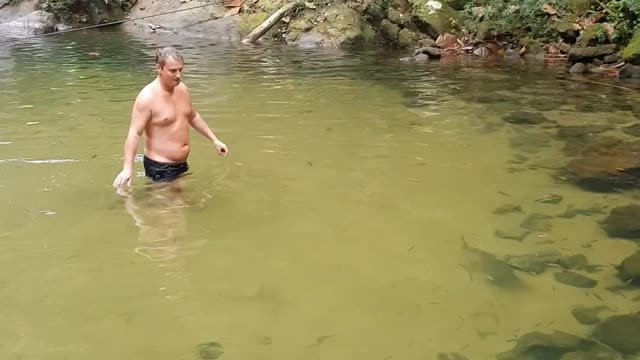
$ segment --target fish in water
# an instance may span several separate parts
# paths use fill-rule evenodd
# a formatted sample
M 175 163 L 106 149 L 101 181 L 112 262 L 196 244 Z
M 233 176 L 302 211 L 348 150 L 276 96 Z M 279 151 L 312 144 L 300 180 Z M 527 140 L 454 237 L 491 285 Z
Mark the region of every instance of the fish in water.
M 499 259 L 494 255 L 485 251 L 469 246 L 463 236 L 461 236 L 464 259 L 464 264 L 460 264 L 469 274 L 472 280 L 475 273 L 479 273 L 493 284 L 501 288 L 515 289 L 524 287 L 524 283 L 515 274 L 514 269 L 505 262 Z

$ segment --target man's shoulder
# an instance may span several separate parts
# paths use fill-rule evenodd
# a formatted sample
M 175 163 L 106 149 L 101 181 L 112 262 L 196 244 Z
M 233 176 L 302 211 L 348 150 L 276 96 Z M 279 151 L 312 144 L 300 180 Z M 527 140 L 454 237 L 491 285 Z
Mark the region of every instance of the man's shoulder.
M 136 102 L 138 103 L 142 103 L 146 104 L 150 103 L 153 97 L 154 91 L 154 82 L 150 82 L 144 87 L 140 90 L 136 98 Z

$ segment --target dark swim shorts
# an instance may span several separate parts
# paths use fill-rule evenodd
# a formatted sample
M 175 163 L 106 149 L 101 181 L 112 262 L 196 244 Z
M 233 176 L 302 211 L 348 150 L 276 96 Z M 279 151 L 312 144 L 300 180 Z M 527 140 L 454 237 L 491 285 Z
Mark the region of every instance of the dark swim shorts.
M 189 168 L 187 162 L 177 163 L 171 163 L 159 162 L 144 156 L 143 161 L 145 171 L 145 175 L 153 181 L 160 182 L 166 182 L 173 181 L 187 172 Z

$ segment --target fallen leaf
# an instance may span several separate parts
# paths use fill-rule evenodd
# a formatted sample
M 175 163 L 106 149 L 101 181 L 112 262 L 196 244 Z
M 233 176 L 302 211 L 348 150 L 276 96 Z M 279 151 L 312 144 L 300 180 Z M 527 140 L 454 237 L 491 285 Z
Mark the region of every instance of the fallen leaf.
M 224 0 L 223 5 L 228 8 L 233 8 L 242 6 L 244 2 L 244 0 Z
M 228 10 L 223 16 L 224 17 L 232 16 L 238 14 L 240 10 L 240 6 L 236 6 L 238 7 L 233 7 Z
M 458 40 L 454 35 L 447 33 L 440 35 L 436 40 L 436 45 L 439 47 L 443 49 L 448 49 L 457 47 L 459 45 Z

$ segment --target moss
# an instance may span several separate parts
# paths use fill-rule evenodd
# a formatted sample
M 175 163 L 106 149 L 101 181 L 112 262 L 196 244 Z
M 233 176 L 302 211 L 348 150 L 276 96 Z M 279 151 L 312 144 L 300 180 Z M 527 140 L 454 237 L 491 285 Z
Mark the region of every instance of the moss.
M 254 29 L 267 19 L 271 14 L 264 12 L 258 12 L 256 13 L 247 14 L 240 16 L 238 24 L 238 32 L 241 37 L 243 37 L 248 34 Z M 267 34 L 272 31 L 271 29 Z
M 574 24 L 578 19 L 577 15 L 569 14 L 568 15 L 560 20 L 556 23 L 555 28 L 559 33 L 564 33 L 569 31 L 574 30 Z
M 624 61 L 629 62 L 636 65 L 640 65 L 640 30 L 637 30 L 629 43 L 623 51 L 622 56 Z
M 376 39 L 376 32 L 374 28 L 370 25 L 368 24 L 363 27 L 362 32 L 362 36 L 365 43 L 374 43 Z
M 358 13 L 346 4 L 342 3 L 335 3 L 325 10 L 326 20 L 316 26 L 313 30 L 327 38 L 335 46 L 341 47 L 348 46 L 356 46 L 364 42 L 363 31 L 363 22 Z
M 398 34 L 398 45 L 403 48 L 412 46 L 413 45 L 418 41 L 418 37 L 416 34 L 405 28 L 405 29 L 400 30 Z
M 258 0 L 255 5 L 256 8 L 261 10 L 265 12 L 272 13 L 274 12 L 289 2 L 290 1 L 284 0 Z
M 590 9 L 591 5 L 591 0 L 568 0 L 569 9 L 576 15 L 581 16 L 585 14 Z
M 428 0 L 409 0 L 412 6 L 412 12 L 422 23 L 428 25 L 423 31 L 427 32 L 432 37 L 436 37 L 441 34 L 449 32 L 453 32 L 453 30 L 458 28 L 461 21 L 460 15 L 445 2 L 441 2 L 442 5 L 440 9 L 436 10 L 430 9 L 427 5 Z
M 605 29 L 602 24 L 596 23 L 598 24 L 593 24 L 585 28 L 578 39 L 576 45 L 579 47 L 586 47 L 596 45 L 602 42 L 606 38 L 604 34 L 605 34 Z

